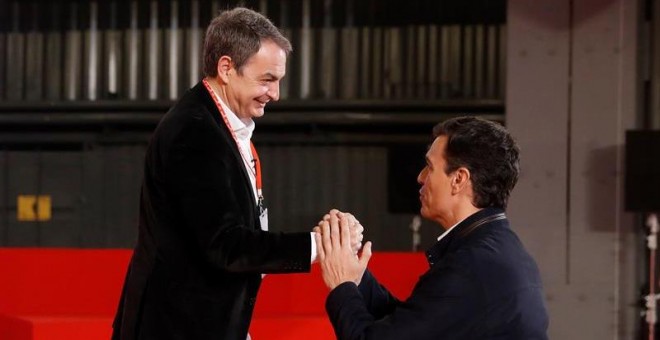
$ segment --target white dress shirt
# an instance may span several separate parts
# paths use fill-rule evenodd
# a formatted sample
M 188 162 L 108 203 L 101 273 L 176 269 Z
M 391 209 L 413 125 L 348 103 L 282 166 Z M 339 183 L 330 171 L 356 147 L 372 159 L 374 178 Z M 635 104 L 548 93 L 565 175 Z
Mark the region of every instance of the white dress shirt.
M 227 117 L 231 129 L 237 138 L 238 148 L 242 156 L 243 162 L 249 177 L 255 198 L 258 202 L 258 198 L 256 184 L 256 174 L 255 163 L 251 151 L 250 142 L 255 126 L 254 121 L 250 118 L 241 119 L 232 111 L 214 91 L 214 93 Z M 310 262 L 315 262 L 317 255 L 317 250 L 313 232 L 310 233 L 311 241 L 311 247 Z M 262 225 L 262 230 L 267 231 L 268 229 L 267 225 Z

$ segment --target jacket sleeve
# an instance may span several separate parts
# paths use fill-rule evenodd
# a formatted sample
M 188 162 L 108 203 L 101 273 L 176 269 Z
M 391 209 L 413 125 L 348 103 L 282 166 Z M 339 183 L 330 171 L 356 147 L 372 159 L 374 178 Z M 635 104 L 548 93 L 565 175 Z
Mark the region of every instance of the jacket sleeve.
M 252 195 L 245 195 L 245 181 L 236 168 L 237 164 L 235 157 L 230 148 L 231 136 L 213 121 L 207 112 L 191 112 L 188 120 L 159 146 L 165 182 L 171 202 L 170 206 L 178 211 L 173 215 L 182 220 L 174 224 L 184 229 L 181 234 L 190 237 L 185 241 L 199 249 L 204 257 L 214 266 L 222 270 L 233 272 L 281 273 L 286 272 L 304 272 L 310 270 L 311 239 L 309 232 L 291 233 L 278 233 L 262 231 L 247 223 L 246 218 L 256 217 L 257 212 L 247 208 L 254 205 L 250 202 Z
M 389 292 L 385 287 L 380 284 L 370 272 L 369 270 L 366 270 L 358 287 L 360 293 L 363 299 L 369 313 L 374 316 L 375 319 L 380 319 L 389 314 L 400 304 L 400 301 Z
M 373 303 L 365 301 L 364 290 L 351 283 L 345 283 L 335 288 L 329 295 L 326 302 L 326 309 L 338 339 L 342 340 L 365 339 L 393 340 L 398 339 L 467 339 L 473 326 L 470 320 L 479 319 L 474 316 L 481 312 L 477 283 L 466 275 L 453 271 L 447 271 L 433 278 L 422 278 L 413 291 L 409 299 L 397 305 L 381 318 L 375 317 L 369 310 L 374 307 Z

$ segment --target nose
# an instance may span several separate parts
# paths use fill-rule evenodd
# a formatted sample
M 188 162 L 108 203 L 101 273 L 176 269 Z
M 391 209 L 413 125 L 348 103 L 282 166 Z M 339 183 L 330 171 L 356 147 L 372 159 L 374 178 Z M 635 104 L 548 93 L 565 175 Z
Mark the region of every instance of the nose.
M 418 175 L 417 180 L 418 183 L 420 184 L 424 184 L 425 179 L 427 175 L 427 167 L 424 167 L 420 172 Z
M 272 101 L 278 101 L 279 99 L 280 94 L 279 89 L 279 81 L 274 81 L 269 84 L 268 92 L 267 90 L 267 95 L 270 99 Z

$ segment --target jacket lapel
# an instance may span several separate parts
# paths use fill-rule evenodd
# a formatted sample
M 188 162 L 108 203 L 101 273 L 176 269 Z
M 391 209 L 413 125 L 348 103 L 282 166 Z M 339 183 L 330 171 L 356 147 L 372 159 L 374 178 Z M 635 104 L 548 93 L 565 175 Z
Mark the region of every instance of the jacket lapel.
M 245 185 L 251 199 L 250 204 L 251 210 L 252 212 L 256 211 L 256 198 L 253 192 L 249 176 L 243 162 L 241 154 L 229 128 L 222 118 L 219 110 L 216 105 L 214 100 L 202 82 L 200 82 L 192 89 L 200 92 L 200 94 L 204 99 L 204 103 L 210 113 L 214 121 L 222 132 L 224 140 L 226 141 L 231 152 L 235 163 L 242 175 L 244 185 Z M 254 226 L 257 228 L 260 226 Z

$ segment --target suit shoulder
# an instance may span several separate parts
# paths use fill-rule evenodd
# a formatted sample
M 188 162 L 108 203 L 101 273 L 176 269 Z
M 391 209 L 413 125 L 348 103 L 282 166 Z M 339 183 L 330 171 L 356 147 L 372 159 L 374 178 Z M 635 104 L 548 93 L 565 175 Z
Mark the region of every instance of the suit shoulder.
M 180 99 L 171 107 L 161 120 L 161 123 L 166 124 L 170 123 L 172 121 L 179 124 L 206 120 L 210 118 L 212 106 L 209 105 L 210 97 L 205 89 L 195 86 L 184 93 Z

